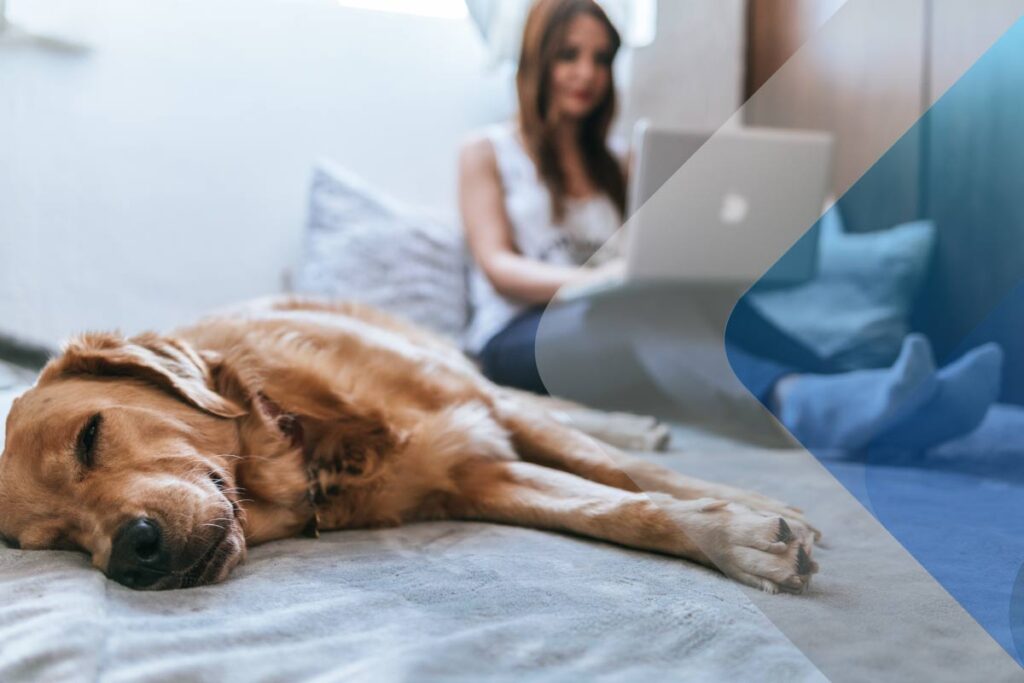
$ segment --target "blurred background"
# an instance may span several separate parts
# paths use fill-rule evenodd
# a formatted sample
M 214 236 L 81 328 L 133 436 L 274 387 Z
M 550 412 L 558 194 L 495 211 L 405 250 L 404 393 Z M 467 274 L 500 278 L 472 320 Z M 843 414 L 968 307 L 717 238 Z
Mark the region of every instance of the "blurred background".
M 9 40 L 0 55 L 0 331 L 49 345 L 80 329 L 168 329 L 213 307 L 281 290 L 282 271 L 294 264 L 301 249 L 311 165 L 319 158 L 332 158 L 394 198 L 434 211 L 455 225 L 456 150 L 465 135 L 483 124 L 507 119 L 514 110 L 513 66 L 483 36 L 462 0 L 377 1 L 289 0 L 9 0 L 7 18 L 25 32 L 69 42 L 68 48 Z M 742 103 L 745 8 L 741 0 L 651 2 L 647 41 L 616 62 L 624 105 L 617 129 L 625 131 L 640 114 L 690 126 L 716 128 Z
M 508 118 L 514 110 L 514 65 L 526 0 L 6 0 L 0 43 L 0 335 L 49 346 L 81 329 L 167 329 L 220 305 L 280 291 L 302 255 L 313 165 L 331 159 L 380 193 L 435 216 L 456 233 L 455 191 L 457 146 L 473 129 Z M 615 64 L 621 111 L 613 134 L 626 138 L 638 118 L 681 129 L 716 130 L 760 89 L 742 113 L 747 125 L 824 129 L 836 135 L 835 190 L 848 232 L 879 231 L 918 217 L 934 220 L 937 235 L 927 274 L 929 292 L 946 292 L 903 313 L 946 357 L 976 328 L 1022 277 L 1024 209 L 1015 191 L 1024 163 L 1019 119 L 1022 46 L 1004 41 L 1005 58 L 987 69 L 938 115 L 911 126 L 1019 18 L 1022 2 L 1005 0 L 969 4 L 950 0 L 862 1 L 871 12 L 848 12 L 826 43 L 766 89 L 779 68 L 848 3 L 836 0 L 605 0 L 628 45 Z M 999 340 L 1008 350 L 1007 373 L 1024 376 L 1018 341 L 1023 297 L 1015 297 L 983 336 Z M 884 164 L 865 175 L 885 151 Z

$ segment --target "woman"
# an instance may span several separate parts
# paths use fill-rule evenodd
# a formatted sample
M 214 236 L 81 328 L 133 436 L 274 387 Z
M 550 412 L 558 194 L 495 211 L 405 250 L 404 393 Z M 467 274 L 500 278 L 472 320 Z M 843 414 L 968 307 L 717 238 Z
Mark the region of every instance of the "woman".
M 460 156 L 460 207 L 468 242 L 476 264 L 471 287 L 474 316 L 468 339 L 469 349 L 478 355 L 484 374 L 496 382 L 546 394 L 536 366 L 535 339 L 543 309 L 561 288 L 604 275 L 581 266 L 604 262 L 614 269 L 614 244 L 599 251 L 623 223 L 627 165 L 608 148 L 608 135 L 617 104 L 611 65 L 620 46 L 619 34 L 594 0 L 537 0 L 527 18 L 516 80 L 519 110 L 514 121 L 492 127 L 465 145 Z M 998 393 L 1002 353 L 990 344 L 936 373 L 927 341 L 915 334 L 908 337 L 893 367 L 841 374 L 741 303 L 730 320 L 730 338 L 763 350 L 768 339 L 773 361 L 764 360 L 734 345 L 729 348 L 730 361 L 742 381 L 805 445 L 855 449 L 874 443 L 921 449 L 976 427 Z
M 625 203 L 625 175 L 621 159 L 612 154 L 606 142 L 616 106 L 611 65 L 621 40 L 600 6 L 591 0 L 543 0 L 533 5 L 526 22 L 516 83 L 520 110 L 516 120 L 493 128 L 464 146 L 460 160 L 460 205 L 469 245 L 477 265 L 472 284 L 474 317 L 469 334 L 469 349 L 480 356 L 484 373 L 498 382 L 544 392 L 532 355 L 533 340 L 543 307 L 560 288 L 589 277 L 581 267 L 621 227 Z

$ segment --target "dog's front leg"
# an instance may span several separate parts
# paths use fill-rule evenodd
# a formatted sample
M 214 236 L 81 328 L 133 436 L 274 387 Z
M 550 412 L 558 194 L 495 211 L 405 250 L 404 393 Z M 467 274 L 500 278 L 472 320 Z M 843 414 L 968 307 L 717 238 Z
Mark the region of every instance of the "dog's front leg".
M 683 500 L 710 498 L 726 500 L 800 521 L 814 532 L 816 538 L 820 538 L 820 532 L 811 525 L 800 510 L 762 494 L 726 485 L 709 482 L 683 475 L 639 457 L 626 454 L 607 444 L 600 443 L 588 435 L 557 422 L 528 403 L 505 402 L 498 405 L 500 421 L 510 433 L 517 451 L 524 460 L 569 472 L 602 484 L 631 491 L 663 492 Z
M 818 567 L 811 559 L 813 532 L 800 521 L 754 510 L 734 502 L 714 499 L 680 500 L 667 494 L 631 492 L 591 481 L 571 474 L 521 461 L 478 460 L 462 466 L 455 481 L 458 492 L 449 509 L 457 517 L 570 532 L 630 547 L 685 557 L 716 568 L 738 581 L 770 592 L 803 590 Z
M 271 541 L 300 535 L 309 524 L 313 509 L 301 504 L 289 506 L 260 501 L 248 500 L 243 503 L 243 527 L 247 545 L 252 546 Z

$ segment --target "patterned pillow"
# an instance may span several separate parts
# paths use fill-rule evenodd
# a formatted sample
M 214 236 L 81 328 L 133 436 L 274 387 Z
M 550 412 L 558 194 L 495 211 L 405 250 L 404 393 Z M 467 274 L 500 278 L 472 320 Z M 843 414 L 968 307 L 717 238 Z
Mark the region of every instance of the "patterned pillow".
M 421 212 L 410 210 L 372 188 L 351 173 L 328 162 L 318 162 L 313 171 L 303 255 L 293 281 L 294 292 L 361 301 L 405 318 L 461 342 L 468 315 L 466 247 L 460 231 Z

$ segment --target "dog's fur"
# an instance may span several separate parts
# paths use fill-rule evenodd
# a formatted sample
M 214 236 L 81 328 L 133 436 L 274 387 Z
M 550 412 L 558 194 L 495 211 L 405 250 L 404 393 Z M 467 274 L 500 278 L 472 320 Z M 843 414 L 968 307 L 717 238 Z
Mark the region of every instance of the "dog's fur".
M 145 518 L 159 524 L 170 559 L 169 570 L 149 588 L 172 588 L 221 581 L 243 557 L 247 546 L 311 531 L 395 525 L 419 520 L 472 519 L 565 531 L 694 560 L 717 568 L 741 582 L 771 591 L 803 591 L 817 567 L 810 557 L 817 532 L 796 509 L 754 493 L 692 479 L 619 452 L 552 418 L 541 401 L 488 383 L 462 354 L 439 338 L 364 306 L 278 299 L 206 319 L 171 336 L 90 334 L 76 338 L 43 370 L 35 387 L 16 400 L 8 417 L 6 446 L 0 461 L 0 535 L 24 548 L 79 548 L 91 554 L 95 567 L 108 572 L 113 537 L 127 520 Z M 75 456 L 83 428 L 97 413 L 101 420 L 89 463 Z

